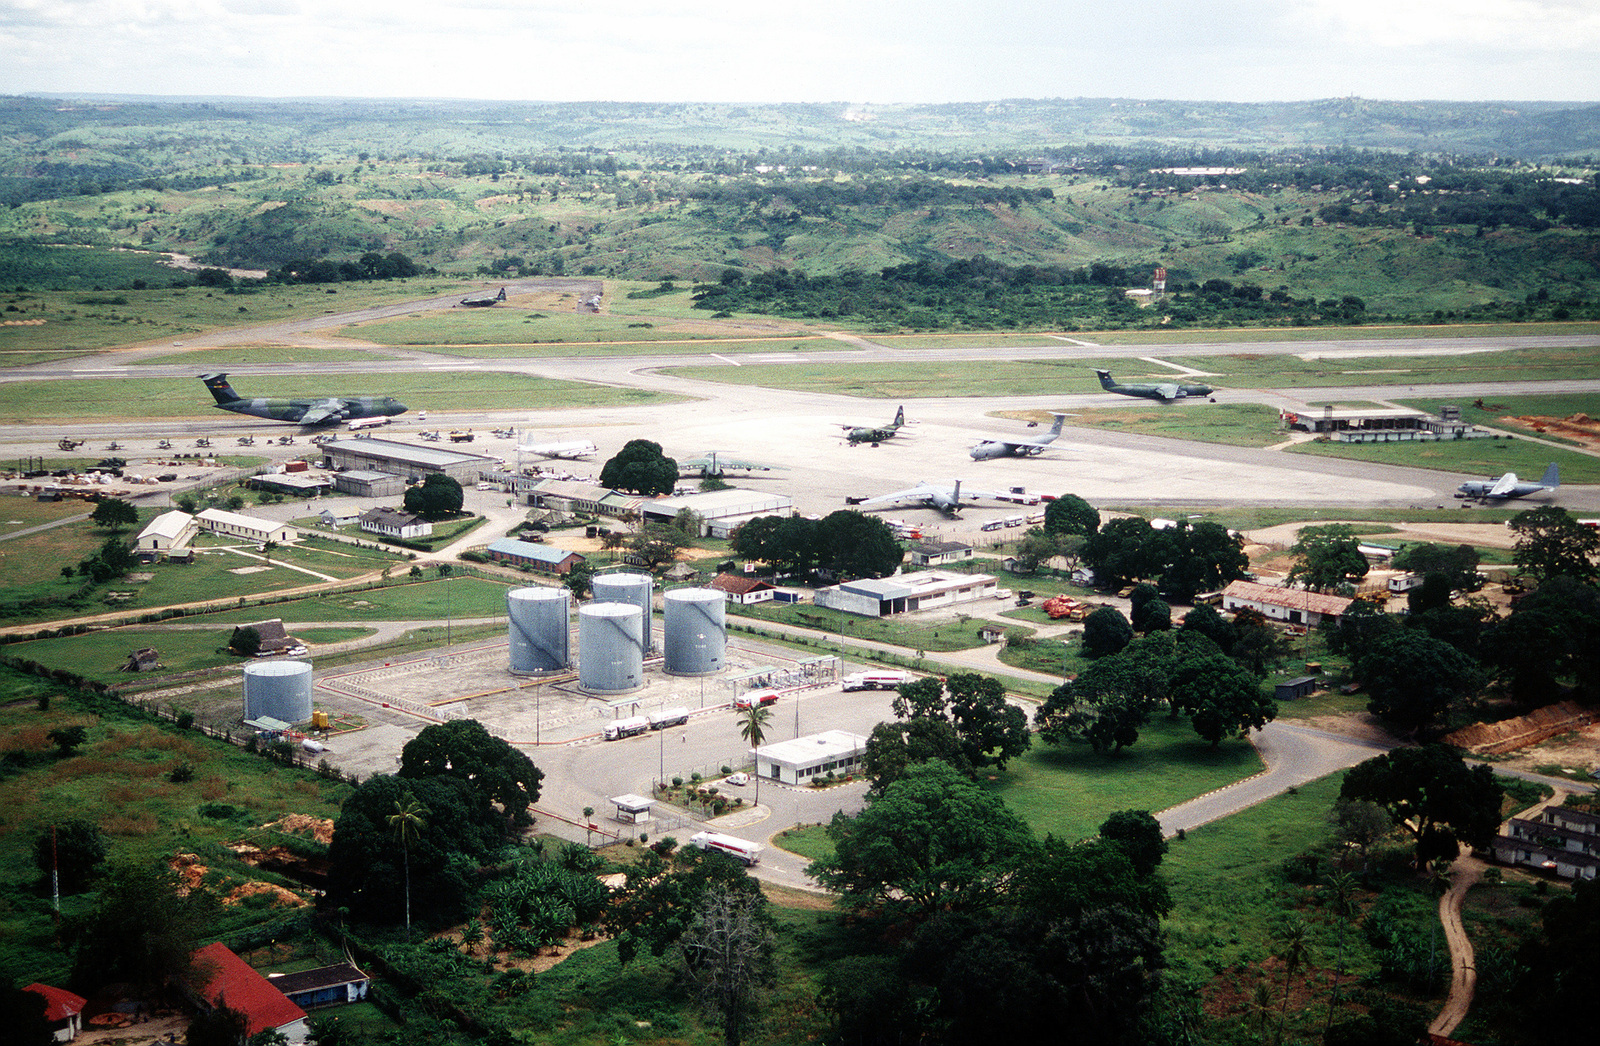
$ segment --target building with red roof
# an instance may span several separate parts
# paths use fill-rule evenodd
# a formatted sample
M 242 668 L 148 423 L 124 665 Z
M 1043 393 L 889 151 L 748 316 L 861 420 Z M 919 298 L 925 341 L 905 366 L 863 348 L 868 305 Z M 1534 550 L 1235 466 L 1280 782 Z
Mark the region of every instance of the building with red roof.
M 80 1018 L 86 1003 L 85 999 L 69 991 L 35 982 L 26 986 L 23 990 L 36 993 L 44 997 L 47 1002 L 45 1016 L 57 1042 L 68 1042 L 75 1038 L 81 1029 Z
M 284 1033 L 291 1043 L 304 1041 L 306 1034 L 306 1012 L 288 998 L 267 979 L 224 945 L 217 941 L 199 949 L 193 954 L 193 968 L 186 987 L 197 1003 L 209 1010 L 224 1006 L 245 1016 L 247 1024 L 246 1035 L 253 1036 L 263 1031 L 276 1030 Z

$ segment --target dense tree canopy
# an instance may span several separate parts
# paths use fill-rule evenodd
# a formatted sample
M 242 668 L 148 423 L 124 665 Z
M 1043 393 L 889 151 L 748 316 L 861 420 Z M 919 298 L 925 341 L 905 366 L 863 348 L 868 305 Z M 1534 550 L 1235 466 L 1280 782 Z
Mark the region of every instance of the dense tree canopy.
M 664 455 L 660 444 L 649 440 L 635 439 L 629 441 L 617 454 L 605 462 L 600 473 L 599 482 L 601 486 L 648 496 L 671 493 L 677 483 L 679 471 L 676 461 Z
M 1045 507 L 1044 529 L 1047 533 L 1086 536 L 1096 533 L 1100 525 L 1100 513 L 1084 499 L 1074 494 L 1066 493 L 1059 496 Z
M 1454 701 L 1472 695 L 1481 687 L 1484 678 L 1476 662 L 1451 646 L 1413 628 L 1395 630 L 1357 652 L 1352 660 L 1352 670 L 1371 696 L 1367 710 L 1403 729 L 1414 731 L 1442 719 Z
M 1391 564 L 1396 568 L 1424 576 L 1438 575 L 1444 578 L 1450 589 L 1467 589 L 1475 583 L 1480 554 L 1475 546 L 1464 544 L 1454 546 L 1424 542 L 1407 546 L 1395 554 Z
M 1301 528 L 1297 533 L 1297 541 L 1289 550 L 1296 560 L 1287 578 L 1291 584 L 1302 584 L 1313 591 L 1332 592 L 1366 576 L 1369 566 L 1361 552 L 1359 539 L 1349 524 L 1323 524 Z
M 65 937 L 74 943 L 73 986 L 87 996 L 102 985 L 124 981 L 152 991 L 190 970 L 191 956 L 209 919 L 214 917 L 207 895 L 194 891 L 180 896 L 177 874 L 163 864 L 123 862 L 112 866 L 101 881 L 92 909 L 68 923 Z
M 1193 655 L 1180 660 L 1171 679 L 1171 700 L 1176 707 L 1189 716 L 1197 734 L 1215 746 L 1225 737 L 1241 735 L 1252 729 L 1259 729 L 1276 717 L 1276 703 L 1263 693 L 1261 682 L 1248 670 L 1232 659 L 1218 652 Z
M 606 932 L 617 939 L 622 962 L 629 962 L 643 949 L 658 957 L 664 955 L 693 923 L 706 897 L 714 891 L 761 897 L 760 885 L 739 862 L 725 854 L 689 846 L 675 852 L 670 864 L 653 850 L 644 852 L 639 861 L 628 866 L 625 885 L 613 902 L 604 909 L 601 919 Z
M 1499 619 L 1487 627 L 1480 643 L 1485 661 L 1517 700 L 1528 705 L 1547 702 L 1569 685 L 1577 698 L 1591 703 L 1600 697 L 1600 589 L 1567 576 L 1556 576 L 1522 599 L 1507 618 Z
M 1488 845 L 1498 830 L 1503 792 L 1489 766 L 1481 764 L 1469 768 L 1457 752 L 1444 745 L 1399 748 L 1364 762 L 1348 771 L 1340 791 L 1341 799 L 1373 802 L 1386 810 L 1396 825 L 1403 827 L 1415 840 L 1418 866 L 1436 858 L 1455 859 L 1461 842 L 1475 847 Z
M 408 780 L 452 776 L 471 784 L 486 800 L 498 804 L 511 824 L 529 824 L 528 807 L 538 800 L 543 774 L 526 755 L 502 739 L 494 736 L 475 720 L 453 720 L 424 727 L 402 750 L 398 776 Z
M 98 527 L 114 530 L 118 530 L 134 525 L 138 520 L 138 511 L 131 503 L 118 498 L 102 498 L 97 503 L 89 518 Z
M 429 520 L 437 520 L 451 517 L 461 512 L 464 501 L 464 493 L 459 481 L 442 473 L 431 473 L 423 480 L 422 485 L 409 487 L 403 496 L 403 508 L 408 512 Z
M 1600 529 L 1582 524 L 1565 509 L 1557 506 L 1543 506 L 1520 512 L 1507 524 L 1518 537 L 1513 556 L 1519 568 L 1543 581 L 1558 576 L 1566 576 L 1585 583 L 1600 581 L 1600 568 L 1595 561 L 1600 555 Z
M 1095 659 L 1118 653 L 1132 641 L 1134 633 L 1131 623 L 1115 607 L 1103 606 L 1088 615 L 1084 623 L 1082 650 L 1086 658 Z
M 925 915 L 943 908 L 980 906 L 994 899 L 1031 850 L 1032 831 L 994 796 L 945 763 L 933 761 L 912 766 L 879 795 L 869 796 L 866 807 L 855 817 L 837 813 L 827 829 L 836 854 L 812 863 L 807 873 L 854 906 L 902 905 Z
M 941 760 L 969 777 L 974 773 L 953 726 L 947 720 L 923 716 L 903 720 L 876 724 L 864 748 L 864 772 L 874 792 L 880 792 L 890 784 L 900 779 L 911 766 L 934 759 Z
M 740 526 L 733 537 L 733 552 L 745 558 L 769 563 L 782 572 L 803 575 L 821 569 L 845 579 L 864 577 L 886 577 L 897 571 L 904 557 L 904 551 L 883 519 L 851 510 L 839 510 L 818 521 L 799 517 L 759 517 Z
M 388 923 L 401 922 L 405 909 L 404 883 L 409 875 L 412 895 L 425 900 L 418 908 L 426 923 L 447 922 L 465 913 L 473 889 L 472 870 L 505 843 L 505 819 L 486 794 L 464 778 L 451 774 L 406 779 L 381 773 L 368 778 L 343 802 L 329 850 L 329 899 L 335 906 L 348 908 L 357 919 Z M 399 803 L 403 809 L 416 802 L 424 812 L 423 823 L 403 848 L 390 823 Z
M 1243 539 L 1219 524 L 1208 522 L 1192 524 L 1185 520 L 1159 531 L 1141 517 L 1131 516 L 1110 520 L 1086 540 L 1082 558 L 1094 571 L 1097 584 L 1114 587 L 1141 578 L 1155 583 L 1158 592 L 1172 602 L 1188 604 L 1201 592 L 1214 591 L 1245 575 L 1249 561 L 1243 550 Z
M 1006 702 L 1004 685 L 997 679 L 977 673 L 958 672 L 951 674 L 943 681 L 936 677 L 927 677 L 899 687 L 893 706 L 896 715 L 905 720 L 925 718 L 948 723 L 959 742 L 965 764 L 975 770 L 990 766 L 1003 769 L 1008 761 L 1026 751 L 1031 742 L 1025 712 Z
M 54 868 L 60 889 L 67 894 L 86 889 L 108 856 L 104 837 L 96 824 L 80 819 L 68 819 L 42 832 L 34 839 L 34 860 L 41 873 L 43 881 L 48 885 Z

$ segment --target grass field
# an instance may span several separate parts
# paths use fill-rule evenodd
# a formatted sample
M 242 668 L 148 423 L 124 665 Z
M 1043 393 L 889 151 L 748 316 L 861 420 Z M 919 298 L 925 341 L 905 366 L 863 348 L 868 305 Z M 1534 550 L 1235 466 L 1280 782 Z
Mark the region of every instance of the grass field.
M 1285 439 L 1276 409 L 1265 405 L 1249 404 L 1215 404 L 1199 409 L 1174 410 L 1165 406 L 1080 410 L 1067 422 L 1071 426 L 1092 428 L 1256 448 L 1274 445 Z M 1047 414 L 1042 418 L 1033 416 L 1044 412 L 1005 412 L 1036 421 L 1048 420 Z
M 912 650 L 947 651 L 971 649 L 984 645 L 977 631 L 985 622 L 985 618 L 973 617 L 963 622 L 937 622 L 922 624 L 895 621 L 891 618 L 866 618 L 812 605 L 776 605 L 770 602 L 743 606 L 730 606 L 730 611 L 740 616 L 790 624 L 837 635 L 843 630 L 845 641 L 863 640 L 890 643 Z
M 679 319 L 655 314 L 617 315 L 566 312 L 560 313 L 503 306 L 495 308 L 416 313 L 404 318 L 348 325 L 339 330 L 341 335 L 383 345 L 404 346 L 525 345 L 543 343 L 611 343 L 737 339 L 753 335 L 750 322 Z M 808 336 L 805 324 L 779 319 L 769 323 L 774 337 Z
M 644 390 L 619 388 L 506 373 L 392 374 L 373 372 L 316 380 L 293 376 L 254 376 L 233 384 L 241 396 L 283 397 L 325 393 L 358 395 L 385 394 L 396 396 L 412 409 L 453 410 L 551 409 L 673 402 L 678 398 Z M 222 412 L 210 411 L 207 391 L 194 379 L 151 378 L 133 382 L 111 379 L 89 379 L 71 382 L 71 397 L 62 394 L 66 387 L 55 382 L 25 381 L 0 384 L 0 424 L 46 423 L 69 424 L 91 415 L 98 420 L 222 418 Z
M 31 861 L 34 838 L 46 825 L 76 818 L 100 824 L 113 859 L 148 860 L 180 850 L 196 854 L 209 869 L 207 887 L 224 896 L 243 879 L 265 877 L 246 869 L 224 844 L 235 840 L 276 841 L 276 833 L 262 827 L 291 812 L 333 818 L 350 786 L 274 765 L 224 742 L 150 722 L 114 702 L 83 699 L 34 679 L 0 673 L 0 749 L 20 753 L 0 782 L 0 807 L 7 812 L 0 830 L 0 929 L 7 945 L 0 952 L 0 976 L 63 983 L 69 955 L 55 943 L 47 892 L 34 888 L 40 874 Z M 59 757 L 45 735 L 51 730 L 80 725 L 87 728 L 88 740 L 73 757 Z M 210 933 L 273 915 L 276 909 L 244 906 L 220 911 Z M 91 895 L 73 895 L 62 899 L 64 915 L 83 910 Z M 183 783 L 168 781 L 168 773 L 182 762 L 193 768 L 193 780 Z M 52 694 L 49 710 L 40 711 L 34 697 L 41 692 Z
M 1119 381 L 1171 380 L 1172 371 L 1122 359 L 1076 359 L 1068 360 L 905 362 L 855 365 L 847 370 L 819 365 L 749 366 L 738 368 L 671 368 L 666 373 L 724 383 L 877 398 L 908 398 L 957 395 L 982 396 L 1092 393 L 1100 390 L 1093 368 L 1111 369 Z M 1600 378 L 1600 355 L 1593 348 L 1571 349 L 1534 348 L 1454 355 L 1344 357 L 1309 359 L 1287 354 L 1200 356 L 1167 355 L 1166 360 L 1210 374 L 1206 382 L 1224 388 L 1314 388 L 1343 385 L 1405 386 L 1429 383 L 1555 379 L 1575 380 Z
M 777 354 L 838 350 L 841 346 L 838 342 L 819 338 L 773 338 L 769 340 L 729 339 L 709 337 L 698 341 L 668 340 L 649 342 L 563 342 L 543 344 L 500 344 L 473 346 L 455 345 L 428 345 L 426 351 L 446 356 L 477 359 L 508 359 L 583 356 L 594 355 L 608 357 L 623 356 Z
M 383 351 L 355 348 L 338 348 L 265 344 L 252 346 L 231 346 L 225 349 L 205 349 L 147 357 L 131 361 L 134 366 L 159 366 L 182 365 L 195 367 L 197 372 L 229 369 L 240 365 L 321 363 L 386 360 L 399 358 Z
M 1483 476 L 1497 476 L 1514 470 L 1523 479 L 1537 479 L 1551 461 L 1559 464 L 1562 482 L 1581 483 L 1600 483 L 1600 457 L 1519 439 L 1499 439 L 1490 438 L 1431 442 L 1355 443 L 1309 441 L 1287 448 L 1291 453 L 1343 458 L 1389 465 L 1399 465 Z

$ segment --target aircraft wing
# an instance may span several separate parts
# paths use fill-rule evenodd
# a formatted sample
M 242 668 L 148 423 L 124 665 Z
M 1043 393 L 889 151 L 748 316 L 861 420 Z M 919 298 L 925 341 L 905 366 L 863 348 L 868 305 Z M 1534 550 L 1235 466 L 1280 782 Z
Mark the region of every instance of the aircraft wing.
M 344 403 L 338 400 L 325 400 L 310 405 L 298 421 L 303 425 L 313 425 L 324 424 L 341 420 L 347 415 L 348 409 Z
M 1485 497 L 1502 497 L 1511 496 L 1517 485 L 1517 476 L 1513 472 L 1508 472 L 1499 478 L 1486 492 Z
M 1172 400 L 1184 394 L 1180 387 L 1176 384 L 1158 384 L 1153 387 L 1164 400 Z
M 924 485 L 905 490 L 864 499 L 857 504 L 863 505 L 910 503 L 931 503 L 934 489 Z

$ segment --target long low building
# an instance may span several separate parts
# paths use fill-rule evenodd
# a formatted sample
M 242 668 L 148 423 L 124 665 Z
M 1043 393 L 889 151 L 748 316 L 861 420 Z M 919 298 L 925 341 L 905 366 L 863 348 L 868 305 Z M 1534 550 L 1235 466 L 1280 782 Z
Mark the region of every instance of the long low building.
M 334 439 L 320 446 L 325 466 L 331 469 L 390 473 L 414 482 L 422 480 L 433 473 L 446 475 L 465 485 L 477 483 L 480 473 L 497 470 L 500 463 L 494 458 L 436 446 L 419 446 L 392 440 L 373 438 Z
M 643 502 L 640 510 L 645 522 L 671 522 L 684 510 L 690 510 L 700 518 L 700 537 L 727 538 L 743 522 L 765 516 L 789 516 L 793 514 L 793 501 L 787 495 L 736 488 L 670 497 Z
M 1235 579 L 1224 589 L 1222 595 L 1222 608 L 1226 611 L 1245 609 L 1254 610 L 1272 621 L 1316 627 L 1326 618 L 1336 620 L 1346 612 L 1353 601 L 1349 598 L 1314 592 L 1300 588 L 1286 588 Z
M 877 579 L 861 579 L 818 590 L 814 598 L 816 605 L 868 617 L 880 617 L 994 597 L 997 590 L 997 579 L 992 575 L 981 573 L 971 574 L 929 570 Z
M 809 784 L 831 772 L 837 777 L 861 772 L 868 737 L 841 730 L 828 731 L 762 746 L 756 749 L 756 772 L 760 776 L 792 785 Z
M 213 508 L 209 508 L 198 513 L 196 518 L 201 528 L 215 535 L 238 538 L 259 543 L 272 542 L 281 544 L 298 540 L 298 531 L 294 526 L 287 524 Z

